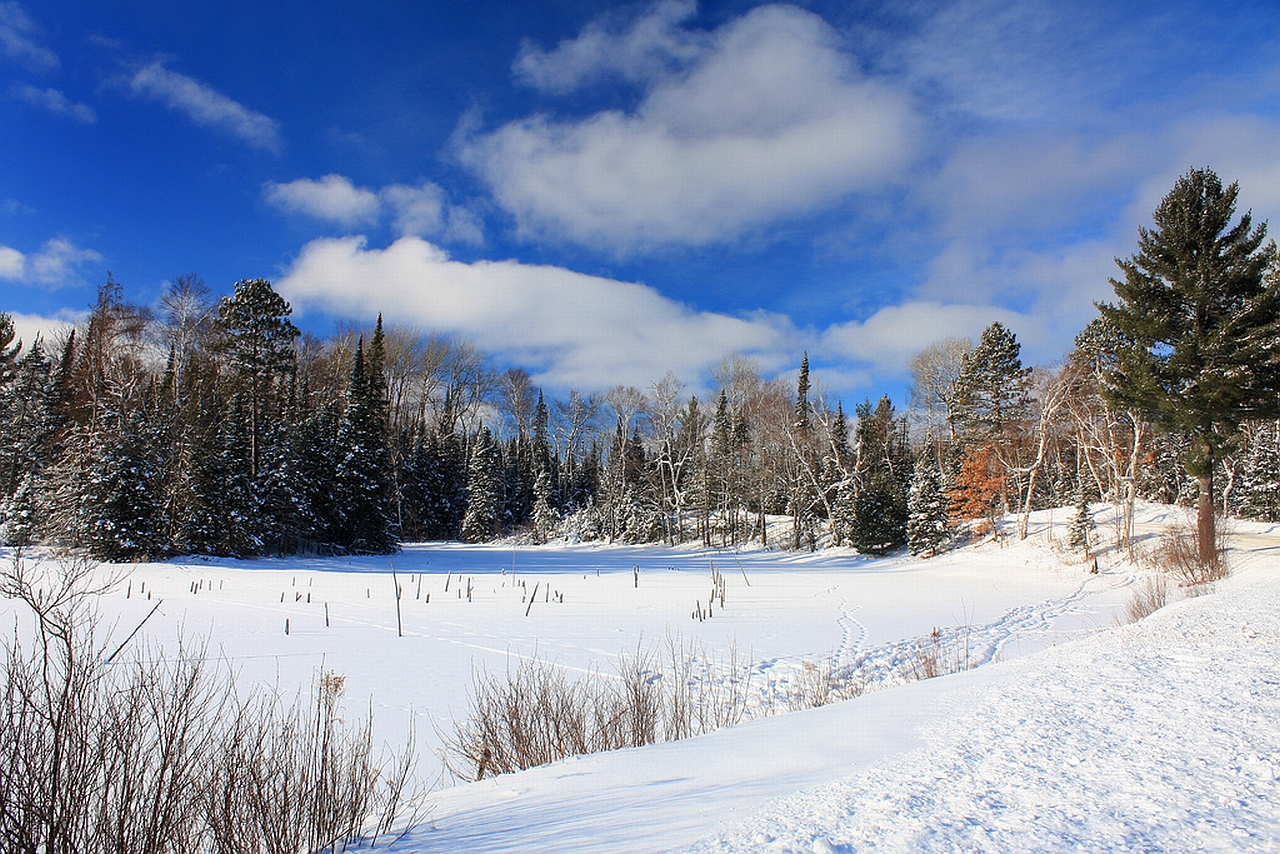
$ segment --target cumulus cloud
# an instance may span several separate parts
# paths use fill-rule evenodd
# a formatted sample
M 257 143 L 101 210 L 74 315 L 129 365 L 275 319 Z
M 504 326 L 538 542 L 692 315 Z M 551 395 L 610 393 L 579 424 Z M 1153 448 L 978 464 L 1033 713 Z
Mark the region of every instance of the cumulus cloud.
M 860 72 L 833 29 L 817 16 L 790 6 L 762 6 L 690 43 L 698 48 L 684 70 L 655 77 L 634 112 L 604 111 L 576 121 L 535 115 L 486 133 L 463 134 L 459 157 L 488 183 L 497 201 L 515 217 L 524 236 L 549 236 L 626 251 L 666 244 L 696 245 L 731 239 L 784 217 L 809 213 L 857 192 L 881 189 L 910 161 L 916 120 L 905 93 Z M 606 60 L 582 60 L 573 48 L 563 46 L 540 58 L 543 67 L 575 69 L 561 76 L 574 82 Z
M 67 311 L 51 317 L 15 312 L 9 312 L 14 325 L 15 339 L 23 342 L 23 353 L 38 339 L 42 341 L 47 353 L 49 347 L 57 345 L 70 330 L 86 316 L 87 312 L 73 312 Z
M 382 249 L 371 249 L 361 237 L 316 240 L 305 246 L 277 288 L 299 311 L 318 310 L 349 316 L 375 316 L 379 311 L 399 322 L 466 336 L 486 350 L 538 370 L 538 381 L 554 387 L 604 388 L 619 382 L 643 387 L 670 370 L 683 377 L 696 377 L 730 351 L 758 357 L 767 369 L 776 368 L 793 331 L 785 317 L 762 314 L 745 318 L 696 310 L 666 298 L 644 285 L 581 274 L 559 267 L 522 264 L 516 261 L 458 262 L 433 243 L 409 235 Z
M 25 258 L 24 254 L 15 249 L 5 246 L 0 246 L 0 278 L 10 280 L 21 280 L 25 266 Z
M 38 25 L 18 2 L 0 2 L 0 48 L 9 59 L 34 72 L 43 73 L 56 70 L 60 64 L 59 56 L 41 43 Z
M 449 204 L 444 189 L 430 181 L 417 185 L 393 184 L 378 190 L 357 186 L 346 176 L 328 174 L 317 180 L 304 178 L 285 183 L 270 182 L 264 186 L 264 197 L 267 203 L 287 213 L 303 214 L 345 227 L 378 223 L 385 215 L 389 215 L 397 234 L 424 237 L 442 237 L 453 242 L 482 243 L 483 232 L 479 217 L 464 208 Z
M 381 203 L 378 194 L 365 188 L 357 188 L 348 178 L 330 173 L 317 180 L 304 178 L 285 183 L 268 183 L 264 189 L 264 196 L 268 203 L 286 212 L 302 214 L 348 226 L 376 222 L 380 214 Z
M 27 255 L 11 247 L 0 246 L 0 278 L 27 284 L 38 284 L 54 290 L 67 285 L 78 284 L 80 279 L 80 269 L 83 265 L 102 261 L 102 256 L 94 250 L 80 248 L 62 237 L 46 241 L 38 253 Z
M 696 3 L 691 0 L 662 0 L 619 31 L 610 28 L 608 20 L 590 22 L 577 37 L 563 41 L 553 50 L 545 50 L 530 42 L 524 43 L 513 67 L 517 81 L 544 92 L 562 94 L 614 77 L 633 82 L 652 80 L 695 59 L 700 51 L 703 39 L 696 33 L 679 26 L 696 13 Z
M 932 343 L 950 336 L 968 337 L 977 341 L 983 329 L 996 321 L 1003 323 L 1022 339 L 1025 348 L 1027 340 L 1038 341 L 1044 338 L 1044 327 L 1035 317 L 1002 308 L 980 304 L 946 303 L 939 301 L 912 301 L 882 308 L 864 320 L 834 324 L 822 333 L 819 340 L 820 352 L 828 359 L 850 360 L 868 366 L 878 375 L 899 374 L 906 370 L 911 357 Z
M 52 88 L 43 89 L 29 84 L 21 84 L 11 88 L 12 96 L 45 111 L 85 124 L 92 124 L 96 122 L 97 116 L 94 110 L 86 104 L 73 102 L 62 91 Z
M 278 153 L 283 145 L 278 123 L 269 117 L 246 107 L 202 82 L 166 68 L 162 62 L 155 61 L 137 70 L 128 80 L 129 87 L 134 94 L 157 100 L 169 108 L 182 113 L 198 125 L 214 129 L 237 138 L 254 147 Z

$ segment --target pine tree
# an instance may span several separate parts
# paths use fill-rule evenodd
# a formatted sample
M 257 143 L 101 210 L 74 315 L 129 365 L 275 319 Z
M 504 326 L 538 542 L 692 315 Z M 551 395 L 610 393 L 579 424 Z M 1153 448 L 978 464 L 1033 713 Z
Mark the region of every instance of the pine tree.
M 910 553 L 914 555 L 936 555 L 950 537 L 950 517 L 947 500 L 943 490 L 942 475 L 931 452 L 926 450 L 916 464 L 908 499 L 907 541 Z
M 0 501 L 0 544 L 17 548 L 29 546 L 35 541 L 36 527 L 36 518 L 35 497 L 38 489 L 36 475 L 31 472 L 27 472 L 10 498 Z
M 269 428 L 269 417 L 282 390 L 282 381 L 292 374 L 296 366 L 294 344 L 300 333 L 288 319 L 291 312 L 290 304 L 275 292 L 270 282 L 263 278 L 236 282 L 233 297 L 221 299 L 216 326 L 221 336 L 221 342 L 240 387 L 247 397 L 250 474 L 256 478 L 260 461 L 262 442 Z
M 1269 522 L 1280 522 L 1280 425 L 1275 421 L 1267 421 L 1252 437 L 1244 467 L 1242 487 L 1242 511 L 1247 516 Z
M 1090 546 L 1092 539 L 1092 534 L 1096 526 L 1091 514 L 1086 493 L 1081 489 L 1076 504 L 1076 508 L 1068 527 L 1068 543 L 1071 548 L 1081 550 L 1087 560 L 1090 555 Z
M 398 546 L 391 490 L 392 465 L 386 442 L 385 384 L 380 371 L 375 375 L 366 365 L 362 340 L 358 345 L 347 396 L 347 406 L 337 441 L 343 455 L 334 474 L 336 489 L 341 501 L 342 521 L 338 541 L 348 551 L 363 554 L 383 554 L 394 552 Z
M 873 477 L 859 491 L 853 503 L 851 524 L 849 530 L 849 540 L 858 551 L 876 555 L 883 555 L 906 542 L 908 513 L 906 496 L 898 482 L 887 473 L 879 473 Z
M 482 427 L 476 438 L 468 468 L 467 491 L 467 508 L 461 524 L 461 537 L 465 542 L 476 543 L 488 542 L 500 533 L 502 521 L 500 515 L 503 504 L 502 487 L 500 473 L 501 462 L 498 449 L 488 428 Z
M 977 346 L 963 357 L 961 371 L 957 384 L 956 413 L 962 432 L 979 439 L 996 440 L 1007 435 L 1009 429 L 1024 417 L 1029 400 L 1029 386 L 1031 369 L 1023 367 L 1020 356 L 1021 347 L 1014 334 L 999 322 L 994 322 L 984 330 Z
M 82 506 L 87 522 L 87 546 L 93 559 L 107 561 L 130 561 L 157 556 L 165 551 L 161 532 L 163 528 L 155 463 L 139 417 L 135 415 L 123 421 L 115 431 L 98 437 L 101 452 L 88 478 Z
M 1125 280 L 1110 280 L 1119 302 L 1097 304 L 1101 313 L 1124 337 L 1114 367 L 1107 372 L 1104 395 L 1112 405 L 1132 407 L 1143 413 L 1159 431 L 1186 434 L 1192 443 L 1183 463 L 1187 473 L 1198 481 L 1198 531 L 1200 559 L 1207 564 L 1216 561 L 1214 471 L 1245 420 L 1280 417 L 1280 362 L 1275 351 L 1280 332 L 1280 273 L 1266 274 L 1276 259 L 1275 243 L 1267 241 L 1265 223 L 1253 228 L 1249 212 L 1232 224 L 1239 190 L 1237 183 L 1225 188 L 1210 169 L 1193 169 L 1179 179 L 1154 212 L 1154 229 L 1139 228 L 1139 253 L 1118 262 Z

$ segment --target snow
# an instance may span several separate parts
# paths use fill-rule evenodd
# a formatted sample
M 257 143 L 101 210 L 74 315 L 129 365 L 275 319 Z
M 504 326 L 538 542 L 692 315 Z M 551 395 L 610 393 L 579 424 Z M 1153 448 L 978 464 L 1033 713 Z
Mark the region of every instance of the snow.
M 500 673 L 514 657 L 535 655 L 573 672 L 609 672 L 618 655 L 677 636 L 720 655 L 733 645 L 752 662 L 756 691 L 784 685 L 807 660 L 859 664 L 878 690 L 827 707 L 757 719 L 695 739 L 584 757 L 461 786 L 444 777 L 428 796 L 429 819 L 392 847 L 395 852 L 555 852 L 965 850 L 1234 850 L 1275 846 L 1280 836 L 1280 529 L 1237 523 L 1237 572 L 1210 595 L 1175 602 L 1135 625 L 1115 626 L 1138 570 L 1112 553 L 1104 554 L 1099 575 L 1061 549 L 1069 510 L 1034 515 L 1028 541 L 972 546 L 928 560 L 896 556 L 873 561 L 842 549 L 805 553 L 584 546 L 532 547 L 414 545 L 392 558 L 402 587 L 400 637 L 389 558 L 298 558 L 253 561 L 203 560 L 130 565 L 127 583 L 101 599 L 100 612 L 122 641 L 161 598 L 165 602 L 131 644 L 136 650 L 176 652 L 178 638 L 207 637 L 207 654 L 228 662 L 243 685 L 265 684 L 285 693 L 307 689 L 321 668 L 347 675 L 347 707 L 356 714 L 372 708 L 378 738 L 397 745 L 415 720 L 423 775 L 438 777 L 441 736 L 464 707 L 474 667 Z M 903 685 L 903 667 L 931 629 L 961 627 L 953 636 L 967 644 L 976 670 Z M 703 622 L 691 615 L 707 605 L 713 562 L 725 579 L 726 604 Z M 1178 510 L 1143 506 L 1139 531 L 1154 531 Z M 1114 532 L 1109 510 L 1097 506 L 1100 534 Z

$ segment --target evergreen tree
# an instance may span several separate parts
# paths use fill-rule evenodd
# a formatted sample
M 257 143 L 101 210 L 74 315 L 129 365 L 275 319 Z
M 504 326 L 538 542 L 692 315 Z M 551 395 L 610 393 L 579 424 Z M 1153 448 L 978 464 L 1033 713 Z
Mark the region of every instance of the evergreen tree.
M 488 428 L 482 427 L 476 438 L 468 467 L 466 511 L 461 523 L 461 537 L 465 542 L 476 543 L 487 542 L 500 534 L 502 521 L 500 517 L 503 501 L 499 450 Z
M 1133 407 L 1144 413 L 1158 430 L 1186 434 L 1192 443 L 1183 461 L 1187 473 L 1198 481 L 1198 527 L 1200 558 L 1208 564 L 1216 559 L 1214 540 L 1214 470 L 1245 419 L 1280 417 L 1280 361 L 1275 351 L 1280 332 L 1280 274 L 1266 275 L 1276 257 L 1275 243 L 1265 242 L 1266 224 L 1253 228 L 1249 212 L 1233 224 L 1239 185 L 1224 186 L 1210 169 L 1193 169 L 1179 179 L 1154 212 L 1154 229 L 1139 228 L 1139 253 L 1118 262 L 1125 280 L 1110 280 L 1119 302 L 1097 304 L 1101 313 L 1124 337 L 1115 365 L 1107 374 L 1104 395 L 1112 405 Z
M 17 548 L 29 546 L 35 541 L 36 525 L 35 497 L 37 492 L 37 479 L 34 473 L 28 471 L 13 494 L 6 499 L 0 501 L 0 544 Z
M 201 440 L 187 486 L 188 493 L 183 500 L 184 516 L 177 524 L 176 549 L 186 553 L 245 557 L 258 553 L 260 545 L 257 533 L 259 515 L 254 496 L 248 437 L 249 427 L 244 395 L 237 395 L 232 398 L 225 416 L 210 428 L 208 435 Z
M 1013 426 L 1024 417 L 1029 401 L 1029 388 L 1031 369 L 1023 367 L 1020 356 L 1021 347 L 1014 334 L 999 322 L 994 322 L 984 330 L 977 346 L 964 355 L 957 387 L 956 413 L 962 430 L 972 438 L 991 441 L 1005 437 Z
M 908 513 L 906 496 L 898 482 L 887 473 L 879 473 L 870 479 L 859 491 L 853 502 L 852 517 L 849 529 L 849 541 L 860 552 L 882 556 L 906 541 Z
M 538 473 L 534 491 L 535 498 L 532 514 L 532 521 L 537 542 L 545 543 L 554 535 L 559 521 L 559 516 L 552 505 L 552 485 L 550 472 L 544 469 Z
M 1092 534 L 1096 526 L 1091 514 L 1087 494 L 1081 489 L 1076 504 L 1076 508 L 1068 527 L 1068 543 L 1071 548 L 1081 550 L 1087 559 L 1090 555 L 1090 546 L 1092 539 Z
M 295 342 L 300 333 L 289 320 L 291 308 L 266 279 L 253 279 L 236 282 L 233 297 L 221 299 L 216 326 L 221 336 L 221 342 L 241 389 L 247 396 L 249 455 L 252 477 L 257 477 L 263 439 L 268 431 L 270 417 L 279 401 L 283 381 L 292 374 L 296 366 Z
M 161 533 L 162 526 L 156 468 L 141 419 L 136 415 L 121 422 L 117 430 L 97 436 L 100 453 L 88 477 L 82 506 L 87 522 L 87 546 L 93 559 L 107 561 L 128 561 L 157 556 L 165 551 Z
M 936 555 L 950 536 L 950 517 L 947 500 L 943 490 L 943 478 L 932 453 L 926 451 L 916 463 L 908 499 L 907 544 L 912 555 Z
M 1247 516 L 1269 522 L 1280 522 L 1280 425 L 1275 421 L 1268 421 L 1253 435 L 1248 451 L 1243 472 L 1242 493 L 1242 510 Z
M 385 382 L 380 371 L 375 375 L 366 365 L 362 340 L 358 345 L 348 391 L 347 405 L 337 441 L 343 455 L 334 474 L 337 492 L 340 498 L 342 519 L 338 541 L 348 551 L 365 554 L 383 554 L 394 552 L 398 547 L 391 488 L 392 465 L 386 442 Z
M 0 384 L 0 417 L 3 428 L 0 432 L 0 499 L 13 493 L 28 474 L 36 473 L 43 467 L 54 425 L 50 402 L 52 365 L 46 356 L 41 342 L 37 339 L 12 369 L 9 378 Z

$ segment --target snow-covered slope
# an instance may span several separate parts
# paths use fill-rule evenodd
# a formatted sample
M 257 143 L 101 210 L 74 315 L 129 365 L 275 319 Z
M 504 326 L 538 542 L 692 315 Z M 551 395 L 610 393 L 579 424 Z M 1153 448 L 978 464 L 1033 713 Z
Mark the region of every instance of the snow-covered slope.
M 1136 624 L 1105 628 L 1023 657 L 952 676 L 906 685 L 811 711 L 756 721 L 691 741 L 583 758 L 437 793 L 432 821 L 397 846 L 402 852 L 654 852 L 686 849 L 697 852 L 960 851 L 1103 851 L 1272 850 L 1280 844 L 1280 540 L 1260 528 L 1244 533 L 1237 574 L 1213 594 L 1175 602 Z

